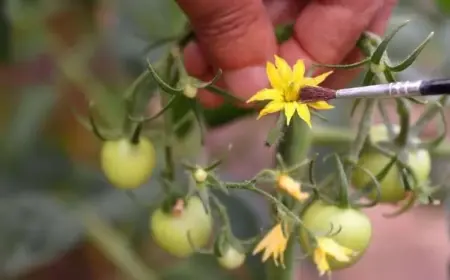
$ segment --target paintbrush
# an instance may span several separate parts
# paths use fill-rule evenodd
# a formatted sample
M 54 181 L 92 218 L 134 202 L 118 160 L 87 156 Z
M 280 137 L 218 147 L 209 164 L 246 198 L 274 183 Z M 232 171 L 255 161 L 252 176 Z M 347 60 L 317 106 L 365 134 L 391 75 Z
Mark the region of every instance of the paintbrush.
M 429 80 L 409 81 L 375 85 L 334 90 L 329 88 L 319 87 L 312 87 L 308 86 L 301 88 L 300 97 L 300 101 L 306 103 L 321 101 L 326 101 L 334 99 L 365 98 L 393 98 L 404 97 L 423 96 L 446 95 L 450 95 L 450 79 L 435 79 Z

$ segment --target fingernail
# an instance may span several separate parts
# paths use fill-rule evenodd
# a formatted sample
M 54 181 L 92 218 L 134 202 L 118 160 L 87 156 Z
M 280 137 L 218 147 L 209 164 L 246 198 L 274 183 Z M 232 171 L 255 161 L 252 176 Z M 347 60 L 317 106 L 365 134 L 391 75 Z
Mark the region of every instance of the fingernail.
M 228 71 L 224 72 L 223 77 L 227 87 L 231 92 L 242 99 L 247 99 L 254 95 L 258 91 L 268 86 L 268 79 L 266 75 L 266 70 L 264 66 L 251 66 L 253 67 L 241 68 L 243 69 Z

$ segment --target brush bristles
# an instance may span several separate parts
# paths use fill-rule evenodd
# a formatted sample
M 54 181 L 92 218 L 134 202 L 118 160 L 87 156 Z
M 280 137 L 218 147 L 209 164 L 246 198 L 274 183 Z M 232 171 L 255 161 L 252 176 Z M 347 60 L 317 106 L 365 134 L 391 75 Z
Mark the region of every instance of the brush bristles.
M 301 87 L 299 101 L 307 103 L 308 102 L 326 101 L 331 99 L 335 99 L 336 97 L 336 91 L 332 89 L 320 87 L 315 87 L 307 86 L 302 88 Z

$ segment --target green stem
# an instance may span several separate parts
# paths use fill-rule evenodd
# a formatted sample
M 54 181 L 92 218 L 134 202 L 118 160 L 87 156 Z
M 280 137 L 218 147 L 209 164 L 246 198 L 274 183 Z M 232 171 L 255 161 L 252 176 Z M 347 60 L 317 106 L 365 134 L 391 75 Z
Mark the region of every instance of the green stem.
M 115 230 L 97 215 L 97 213 L 90 209 L 86 208 L 81 208 L 79 213 L 81 221 L 86 230 L 86 236 L 91 243 L 96 247 L 114 264 L 131 280 L 158 280 L 159 278 L 156 272 L 150 269 L 146 264 L 134 251 L 130 250 L 129 245 L 124 236 Z
M 164 174 L 169 181 L 173 181 L 175 177 L 174 171 L 175 167 L 175 163 L 174 162 L 172 145 L 173 141 L 172 136 L 173 138 L 173 122 L 172 118 L 171 109 L 168 109 L 163 115 L 164 130 L 165 140 L 165 167 Z M 169 55 L 167 59 L 165 67 L 163 67 L 164 72 L 163 73 L 164 79 L 170 82 L 172 77 L 171 76 L 171 72 L 173 61 L 173 56 Z M 167 108 L 170 101 L 169 95 L 163 93 L 160 96 L 161 108 Z
M 372 123 L 373 114 L 376 107 L 377 101 L 376 99 L 367 99 L 362 117 L 358 127 L 357 133 L 354 141 L 351 146 L 349 154 L 349 158 L 351 162 L 356 162 L 359 157 L 359 155 L 364 146 L 364 144 L 369 134 Z M 352 166 L 350 166 L 346 169 L 347 177 L 351 181 L 352 173 Z
M 312 135 L 311 130 L 305 122 L 298 117 L 294 117 L 291 124 L 287 129 L 286 133 L 283 140 L 280 144 L 277 152 L 281 154 L 284 162 L 287 166 L 291 166 L 303 161 L 307 156 L 312 143 Z M 285 267 L 275 266 L 273 262 L 267 262 L 266 265 L 267 279 L 288 280 L 292 280 L 294 275 L 295 261 L 294 256 L 295 236 L 293 233 L 289 238 L 284 257 L 285 263 Z
M 306 158 L 312 143 L 312 129 L 308 127 L 306 123 L 302 120 L 296 117 L 294 117 L 291 124 L 288 128 L 284 137 L 284 140 L 279 144 L 278 151 L 281 155 L 285 164 L 288 166 L 294 165 L 302 161 Z
M 343 145 L 352 143 L 355 138 L 355 132 L 352 130 L 339 127 L 316 127 L 312 130 L 313 144 L 316 145 L 321 145 L 325 146 L 332 145 Z M 434 156 L 439 156 L 446 157 L 450 156 L 450 147 L 449 143 L 445 142 L 429 152 Z
M 439 113 L 439 108 L 446 105 L 448 98 L 448 96 L 442 96 L 437 102 L 433 102 L 429 104 L 426 108 L 424 112 L 416 122 L 411 128 L 412 134 L 416 134 L 420 133 L 423 128 Z

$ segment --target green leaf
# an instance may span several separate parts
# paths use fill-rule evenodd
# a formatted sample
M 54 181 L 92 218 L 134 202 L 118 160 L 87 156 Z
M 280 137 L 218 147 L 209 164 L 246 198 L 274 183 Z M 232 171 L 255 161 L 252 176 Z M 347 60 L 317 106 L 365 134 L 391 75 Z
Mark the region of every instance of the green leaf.
M 25 155 L 36 142 L 41 133 L 39 133 L 48 117 L 53 107 L 56 103 L 57 96 L 51 88 L 47 87 L 34 87 L 23 92 L 22 92 L 19 103 L 16 108 L 15 112 L 6 134 L 3 140 L 3 147 L 2 147 L 7 154 L 15 158 Z
M 156 1 L 134 0 L 119 0 L 117 10 L 121 13 L 120 17 L 126 18 L 127 21 L 131 21 L 146 38 L 142 39 L 153 40 L 176 36 L 181 34 L 187 22 L 186 17 L 175 1 Z
M 277 43 L 280 44 L 288 40 L 292 35 L 294 31 L 294 25 L 292 24 L 279 24 L 281 25 L 277 25 L 275 29 L 275 35 L 277 39 Z
M 182 94 L 183 90 L 183 88 L 176 88 L 171 86 L 171 81 L 164 81 L 163 77 L 159 74 L 157 69 L 148 61 L 148 68 L 149 72 L 160 88 L 165 92 L 169 94 L 175 95 L 178 94 Z M 172 67 L 170 66 L 165 66 L 168 67 Z
M 6 13 L 2 12 L 0 15 L 0 36 L 2 44 L 0 44 L 0 63 L 3 65 L 8 62 L 9 62 L 12 57 L 11 56 L 12 43 L 11 40 L 11 30 L 8 18 Z
M 436 0 L 436 4 L 441 12 L 445 14 L 450 15 L 450 1 L 446 0 Z
M 286 118 L 284 114 L 285 113 L 280 113 L 277 121 L 274 127 L 272 127 L 268 134 L 266 138 L 265 145 L 269 147 L 276 145 L 283 139 L 285 133 L 286 127 Z
M 348 191 L 350 187 L 346 174 L 343 164 L 341 160 L 337 154 L 334 154 L 334 155 L 337 171 L 339 182 L 339 204 L 343 207 L 348 207 L 350 204 L 349 198 Z
M 400 131 L 395 141 L 401 145 L 401 147 L 405 147 L 405 146 L 409 140 L 410 132 L 410 123 L 411 107 L 407 100 L 405 99 L 398 98 L 394 101 L 396 101 L 397 113 L 399 117 L 400 127 Z
M 206 89 L 213 93 L 222 97 L 226 100 L 232 102 L 244 103 L 245 105 L 245 100 L 243 100 L 237 97 L 231 93 L 226 90 L 211 84 L 212 85 L 207 86 Z
M 193 113 L 189 111 L 191 110 L 190 103 L 190 98 L 187 97 L 183 95 L 180 95 L 173 103 L 173 104 L 170 111 L 172 115 L 173 122 L 176 123 L 183 118 L 188 114 Z M 187 136 L 189 132 L 193 129 L 194 125 L 194 118 L 190 119 L 192 120 L 188 120 L 178 127 L 176 131 L 176 136 L 179 138 L 183 138 Z
M 425 47 L 434 35 L 434 32 L 431 32 L 423 42 L 414 50 L 413 50 L 411 54 L 401 62 L 398 64 L 394 66 L 387 65 L 387 68 L 394 72 L 399 72 L 403 71 L 412 65 Z
M 156 119 L 160 117 L 171 108 L 172 105 L 176 99 L 176 98 L 180 96 L 181 95 L 172 95 L 171 97 L 165 106 L 166 107 L 161 108 L 157 113 L 149 117 L 136 117 L 130 116 L 130 120 L 134 122 L 148 122 Z M 140 111 L 144 111 L 144 112 L 146 111 L 142 110 Z M 166 93 L 161 93 L 164 94 Z
M 10 277 L 16 277 L 37 266 L 44 264 L 61 256 L 76 244 L 80 239 L 82 232 L 82 227 L 70 213 L 68 209 L 57 201 L 46 195 L 34 192 L 22 192 L 22 193 L 9 196 L 4 196 L 0 198 L 0 226 L 2 229 L 0 232 L 0 274 Z
M 352 104 L 352 106 L 350 112 L 350 117 L 353 117 L 356 111 L 356 110 L 360 104 L 363 99 L 355 99 Z
M 372 71 L 368 70 L 364 76 L 362 84 L 364 86 L 371 85 L 373 81 L 375 75 Z M 355 107 L 356 109 L 356 104 Z M 352 111 L 353 113 L 353 110 Z
M 313 64 L 313 66 L 320 67 L 330 68 L 337 69 L 351 69 L 355 68 L 360 67 L 370 62 L 370 57 L 367 57 L 360 61 L 350 64 L 341 64 L 343 65 L 337 64 L 322 64 L 316 63 L 318 64 Z
M 205 108 L 204 110 L 205 120 L 208 127 L 217 127 L 231 122 L 235 120 L 249 115 L 255 112 L 255 110 L 250 108 L 243 108 L 237 107 L 230 102 L 224 102 L 224 104 L 218 108 L 212 109 Z
M 377 64 L 383 63 L 382 58 L 386 51 L 389 43 L 400 29 L 404 27 L 405 25 L 409 23 L 409 21 L 405 21 L 405 22 L 397 26 L 392 32 L 388 34 L 378 46 L 373 54 L 371 58 L 372 63 Z
M 122 132 L 126 118 L 126 104 L 123 100 L 123 94 L 119 93 L 119 89 L 116 87 L 112 91 L 94 75 L 88 65 L 88 61 L 92 54 L 94 47 L 90 44 L 86 43 L 78 45 L 76 51 L 74 51 L 58 58 L 57 64 L 61 72 L 80 90 L 85 94 L 90 103 L 94 104 L 102 122 L 109 129 L 115 132 L 119 131 Z
M 431 140 L 425 141 L 419 144 L 419 148 L 424 148 L 430 150 L 436 149 L 445 139 L 447 135 L 447 123 L 445 114 L 444 110 L 441 106 L 439 110 L 442 124 L 441 123 L 440 129 L 438 126 L 438 133 L 439 133 L 435 138 Z
M 129 245 L 125 237 L 123 236 L 116 230 L 109 225 L 94 212 L 87 209 L 83 209 L 80 213 L 88 237 L 93 243 L 96 246 L 103 252 L 103 254 L 129 277 L 134 280 L 157 280 L 158 278 L 157 274 L 148 268 L 144 262 L 139 258 Z
M 198 254 L 174 266 L 172 266 L 165 270 L 162 274 L 164 280 L 209 280 L 213 278 L 216 280 L 231 280 L 236 278 L 219 267 L 217 261 L 213 258 L 207 255 Z

